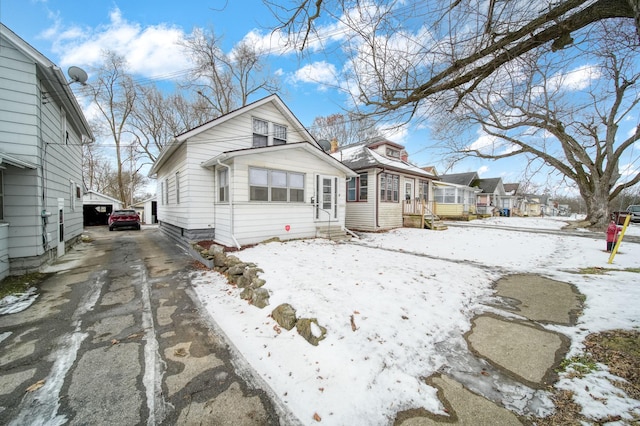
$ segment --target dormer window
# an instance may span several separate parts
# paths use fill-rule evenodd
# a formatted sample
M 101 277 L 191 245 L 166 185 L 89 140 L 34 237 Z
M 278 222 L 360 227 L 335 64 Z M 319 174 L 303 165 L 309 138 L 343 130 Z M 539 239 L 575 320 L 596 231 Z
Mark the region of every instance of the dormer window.
M 400 158 L 400 151 L 396 149 L 394 149 L 387 147 L 386 149 L 386 153 L 387 157 L 394 158 Z
M 253 147 L 262 147 L 267 146 L 268 142 L 268 122 L 264 120 L 253 118 Z

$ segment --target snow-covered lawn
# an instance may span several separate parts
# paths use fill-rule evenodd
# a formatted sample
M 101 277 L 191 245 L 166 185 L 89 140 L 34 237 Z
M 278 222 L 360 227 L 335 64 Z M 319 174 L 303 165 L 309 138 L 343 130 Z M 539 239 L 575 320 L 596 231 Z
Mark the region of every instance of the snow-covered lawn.
M 563 220 L 547 218 L 494 218 L 472 223 L 489 227 L 450 227 L 446 232 L 404 228 L 385 233 L 367 234 L 355 243 L 334 243 L 323 239 L 264 244 L 235 253 L 243 261 L 256 263 L 265 272 L 261 274 L 271 295 L 269 307 L 260 310 L 239 298 L 239 290 L 228 285 L 224 277 L 212 271 L 195 272 L 192 281 L 196 292 L 211 316 L 246 360 L 290 410 L 305 424 L 315 424 L 314 414 L 330 425 L 389 425 L 399 410 L 420 407 L 445 415 L 435 389 L 421 380 L 450 364 L 453 354 L 445 348 L 466 348 L 462 335 L 469 330 L 471 317 L 490 308 L 484 304 L 493 298 L 492 283 L 502 276 L 515 273 L 535 273 L 573 284 L 587 297 L 584 311 L 575 327 L 548 326 L 572 338 L 571 355 L 580 353 L 582 340 L 588 333 L 617 328 L 638 329 L 640 323 L 640 273 L 624 272 L 624 268 L 640 268 L 640 245 L 624 242 L 612 264 L 608 264 L 604 234 L 593 238 L 525 232 L 513 228 L 559 229 L 566 224 Z M 315 318 L 327 331 L 327 338 L 313 347 L 294 331 L 280 330 L 270 316 L 271 310 L 282 303 L 289 303 L 296 309 L 298 317 Z M 629 419 L 632 412 L 640 416 L 640 401 L 626 399 L 618 393 L 604 392 L 601 400 L 587 397 L 579 399 L 585 413 L 614 414 Z M 610 268 L 615 270 L 602 275 L 575 274 L 582 267 Z M 563 379 L 561 386 L 571 389 L 584 388 L 584 383 Z M 631 225 L 626 235 L 640 235 L 638 225 Z M 594 378 L 589 383 L 595 387 L 609 382 Z M 550 405 L 541 404 L 538 414 L 548 413 Z M 523 387 L 523 398 L 531 398 L 531 391 Z

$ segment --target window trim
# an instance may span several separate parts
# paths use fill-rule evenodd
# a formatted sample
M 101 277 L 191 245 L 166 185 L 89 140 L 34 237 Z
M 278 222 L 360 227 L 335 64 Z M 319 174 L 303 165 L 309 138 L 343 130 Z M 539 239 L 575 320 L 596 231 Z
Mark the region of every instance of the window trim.
M 368 202 L 369 172 L 358 173 L 358 176 L 352 178 L 346 182 L 346 191 L 347 195 L 346 198 L 347 202 Z M 362 177 L 366 177 L 366 185 L 362 185 Z M 354 192 L 353 199 L 350 199 L 350 191 Z M 364 192 L 365 198 L 362 197 L 364 188 Z M 351 183 L 353 183 L 353 187 L 349 187 Z
M 252 117 L 252 147 L 255 148 L 267 146 L 269 145 L 269 121 L 256 117 Z M 266 128 L 266 132 L 264 133 L 259 132 L 260 129 L 256 129 L 256 124 L 259 122 L 265 124 Z M 260 141 L 264 140 L 264 145 L 260 144 L 256 144 L 256 137 L 260 137 Z
M 218 202 L 223 203 L 227 203 L 230 201 L 229 196 L 229 169 L 225 167 L 221 167 L 218 171 L 217 178 L 218 176 Z M 224 176 L 224 179 L 221 177 Z
M 176 197 L 176 204 L 180 204 L 180 184 L 179 171 L 176 171 L 175 173 L 175 177 Z
M 304 203 L 305 198 L 306 174 L 302 172 L 288 171 L 287 170 L 271 169 L 260 167 L 250 167 L 248 169 L 249 198 L 249 202 L 289 203 Z M 260 182 L 252 183 L 252 170 L 266 172 L 266 186 Z M 267 199 L 254 199 L 252 188 L 266 188 Z M 273 173 L 285 173 L 285 186 L 273 184 Z M 286 192 L 286 200 L 273 200 L 273 189 L 284 189 Z M 302 176 L 302 187 L 292 186 L 291 178 L 293 175 Z M 292 200 L 292 191 L 298 191 L 302 189 L 302 197 L 298 196 L 299 200 Z
M 379 180 L 380 188 L 379 193 L 380 197 L 379 202 L 392 202 L 396 203 L 399 202 L 399 186 L 400 182 L 399 175 L 383 172 L 380 175 Z

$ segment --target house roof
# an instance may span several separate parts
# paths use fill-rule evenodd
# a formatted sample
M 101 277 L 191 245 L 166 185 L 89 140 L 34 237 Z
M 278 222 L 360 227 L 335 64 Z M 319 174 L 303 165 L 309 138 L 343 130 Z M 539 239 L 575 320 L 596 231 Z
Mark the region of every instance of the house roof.
M 273 103 L 276 108 L 281 112 L 296 129 L 300 133 L 311 143 L 317 144 L 313 137 L 284 103 L 277 94 L 271 95 L 249 104 L 221 116 L 181 134 L 176 136 L 173 140 L 160 154 L 154 163 L 148 175 L 150 176 L 154 175 L 166 160 L 186 141 L 190 138 L 221 124 L 251 110 L 262 106 L 268 103 Z
M 432 179 L 438 179 L 435 175 L 429 172 L 407 162 L 399 159 L 393 159 L 385 157 L 370 149 L 372 143 L 360 143 L 348 145 L 331 154 L 331 156 L 340 161 L 351 169 L 356 171 L 376 167 L 378 167 Z M 372 144 L 379 147 L 380 141 L 377 141 Z M 397 147 L 404 148 L 400 145 L 390 143 Z
M 37 69 L 51 89 L 47 94 L 63 106 L 65 110 L 69 113 L 68 120 L 77 130 L 81 134 L 90 140 L 94 140 L 94 136 L 73 92 L 71 91 L 70 86 L 60 68 L 25 41 L 8 28 L 4 24 L 0 23 L 0 35 L 17 49 L 34 61 Z
M 211 167 L 236 157 L 248 155 L 257 155 L 267 151 L 272 152 L 296 150 L 303 150 L 330 164 L 344 172 L 348 176 L 354 177 L 358 175 L 348 167 L 319 148 L 308 142 L 293 143 L 280 145 L 275 145 L 263 147 L 241 149 L 224 152 L 202 163 L 201 167 Z
M 491 194 L 496 192 L 501 181 L 501 178 L 488 178 L 486 179 L 478 179 L 474 180 L 470 186 L 476 186 L 482 189 L 483 193 Z
M 506 193 L 510 193 L 510 195 L 515 195 L 517 192 L 519 187 L 519 183 L 509 183 L 508 185 L 506 182 L 503 186 L 505 190 Z
M 108 201 L 122 205 L 123 203 L 115 198 L 109 196 L 98 192 L 94 190 L 89 190 L 84 193 L 83 198 L 85 198 L 88 194 L 90 199 L 87 201 L 94 201 L 97 199 L 103 199 L 104 201 Z M 95 196 L 95 198 L 91 197 L 91 195 Z
M 471 187 L 474 180 L 479 179 L 477 172 L 466 172 L 468 173 L 447 174 L 439 176 L 443 182 L 453 183 L 458 185 L 462 185 Z
M 21 160 L 0 151 L 0 164 L 7 164 L 15 167 L 22 168 L 33 169 L 37 169 L 38 166 L 34 164 Z

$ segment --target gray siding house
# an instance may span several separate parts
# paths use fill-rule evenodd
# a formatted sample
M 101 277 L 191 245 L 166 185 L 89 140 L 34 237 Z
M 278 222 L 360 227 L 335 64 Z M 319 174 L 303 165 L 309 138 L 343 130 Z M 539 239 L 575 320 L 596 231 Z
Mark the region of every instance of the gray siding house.
M 90 142 L 93 136 L 62 70 L 5 26 L 0 25 L 0 278 L 36 270 L 49 261 L 64 254 L 67 246 L 79 238 L 83 229 L 82 185 L 82 144 Z
M 326 237 L 345 232 L 345 181 L 356 174 L 324 151 L 277 95 L 270 95 L 177 136 L 161 153 L 148 174 L 158 182 L 157 218 L 161 231 L 179 241 L 212 240 L 227 247 L 239 247 L 260 242 L 272 238 L 287 239 Z

